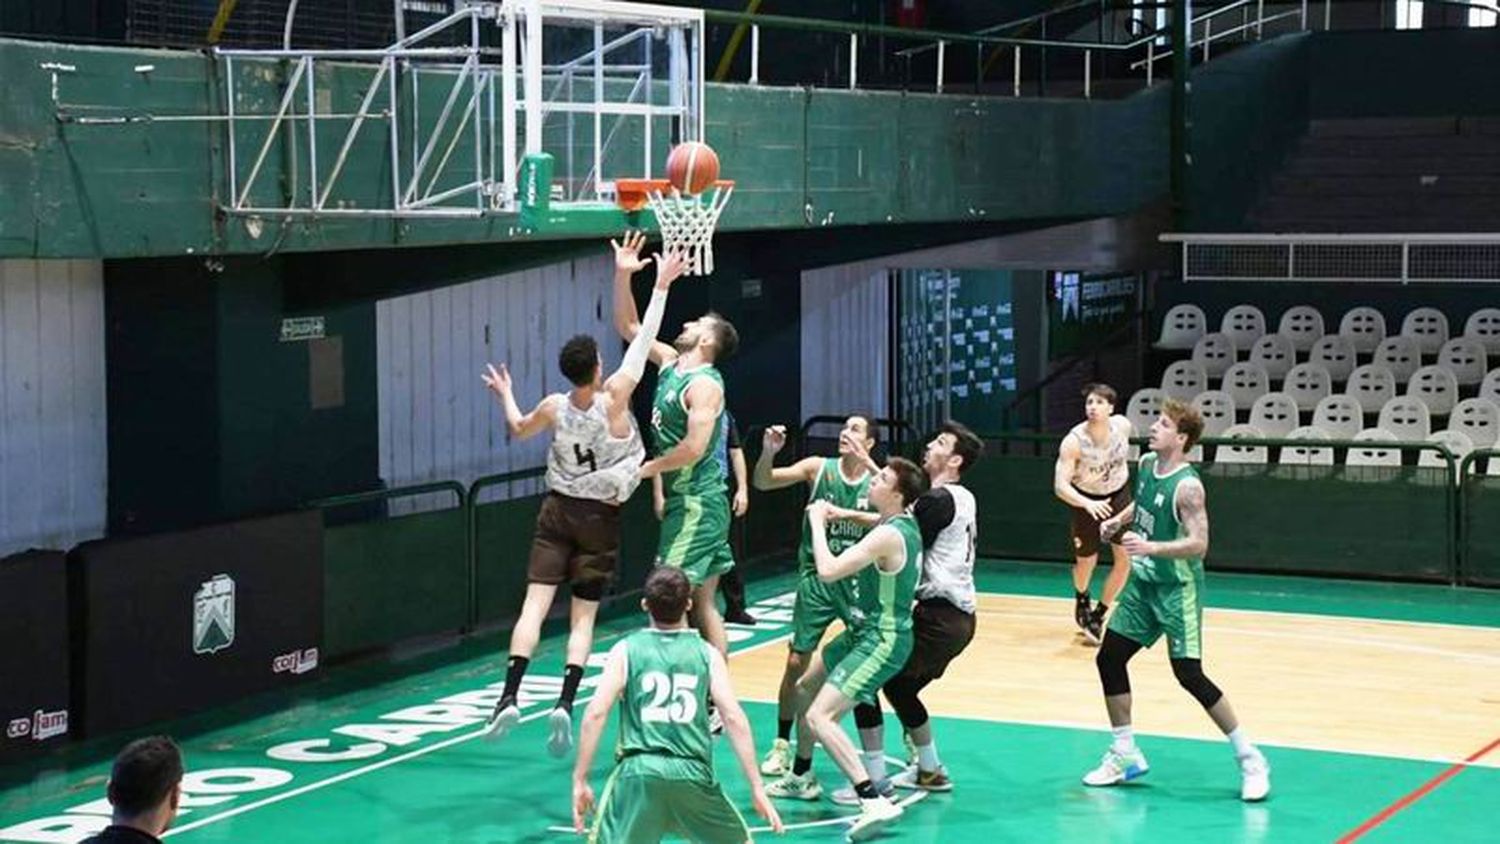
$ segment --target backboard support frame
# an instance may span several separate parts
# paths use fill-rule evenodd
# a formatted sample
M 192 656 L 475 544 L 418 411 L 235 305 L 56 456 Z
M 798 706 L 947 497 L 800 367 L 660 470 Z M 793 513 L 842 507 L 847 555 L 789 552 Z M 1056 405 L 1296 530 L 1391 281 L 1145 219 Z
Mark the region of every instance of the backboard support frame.
M 275 219 L 332 217 L 457 218 L 516 215 L 521 228 L 555 230 L 621 222 L 650 227 L 649 210 L 629 215 L 615 204 L 614 173 L 606 172 L 613 146 L 639 142 L 641 158 L 617 175 L 652 175 L 654 149 L 664 140 L 675 142 L 704 139 L 702 10 L 604 0 L 455 0 L 452 13 L 384 48 L 348 50 L 214 50 L 220 65 L 228 190 L 223 209 L 229 215 Z M 383 121 L 391 182 L 386 202 L 374 206 L 339 197 L 355 141 Z M 333 65 L 364 65 L 373 72 L 354 110 L 330 109 Z M 279 80 L 274 112 L 245 112 L 237 99 L 250 75 Z M 671 138 L 653 138 L 653 123 L 669 121 Z M 567 171 L 556 179 L 554 152 L 564 157 Z M 441 108 L 432 109 L 422 90 L 441 98 Z M 275 152 L 287 162 L 268 166 Z

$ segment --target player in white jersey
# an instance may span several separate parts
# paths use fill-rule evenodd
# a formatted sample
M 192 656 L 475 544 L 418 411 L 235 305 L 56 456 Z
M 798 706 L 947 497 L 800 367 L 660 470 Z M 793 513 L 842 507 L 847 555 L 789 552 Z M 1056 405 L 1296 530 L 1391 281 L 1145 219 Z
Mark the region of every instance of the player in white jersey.
M 945 673 L 947 667 L 968 645 L 975 635 L 977 603 L 974 573 L 977 543 L 977 506 L 973 493 L 959 483 L 962 474 L 983 455 L 983 441 L 967 427 L 953 420 L 943 424 L 924 450 L 922 465 L 932 485 L 911 507 L 923 537 L 923 567 L 913 612 L 914 647 L 903 669 L 881 688 L 897 715 L 916 756 L 915 764 L 893 778 L 886 775 L 883 714 L 878 704 L 859 704 L 854 710 L 865 767 L 877 790 L 888 796 L 896 786 L 934 791 L 951 791 L 953 784 L 938 755 L 928 713 L 918 693 Z M 834 793 L 832 799 L 840 804 L 859 805 L 857 795 L 847 788 Z M 864 520 L 869 517 L 856 511 L 835 510 L 835 516 Z
M 1054 494 L 1073 509 L 1071 533 L 1075 564 L 1072 575 L 1075 592 L 1075 621 L 1087 639 L 1096 646 L 1102 640 L 1105 615 L 1123 589 L 1130 572 L 1130 559 L 1120 545 L 1110 545 L 1114 564 L 1104 586 L 1101 600 L 1091 607 L 1090 582 L 1098 560 L 1101 522 L 1122 510 L 1130 503 L 1129 465 L 1129 440 L 1134 431 L 1128 418 L 1114 413 L 1117 397 L 1115 390 L 1106 384 L 1096 383 L 1084 387 L 1085 421 L 1072 428 L 1061 443 L 1054 471 Z
M 565 344 L 558 358 L 563 373 L 573 385 L 572 391 L 548 395 L 530 413 L 522 414 L 514 398 L 511 379 L 504 364 L 489 367 L 483 381 L 502 401 L 511 435 L 522 440 L 551 428 L 554 434 L 547 460 L 548 493 L 541 506 L 528 565 L 528 586 L 520 617 L 512 630 L 504 689 L 485 727 L 489 735 L 503 738 L 520 720 L 517 694 L 559 585 L 571 583 L 572 603 L 562 691 L 550 718 L 549 752 L 563 757 L 572 746 L 572 707 L 589 653 L 599 602 L 614 573 L 620 541 L 620 507 L 636 488 L 645 450 L 629 404 L 663 315 L 670 285 L 686 270 L 686 258 L 676 253 L 659 255 L 655 289 L 638 334 L 628 348 L 620 368 L 605 381 L 596 341 L 588 335 L 576 335 Z M 645 237 L 628 233 L 623 243 L 612 242 L 616 256 L 616 274 L 628 274 L 643 262 L 638 258 Z

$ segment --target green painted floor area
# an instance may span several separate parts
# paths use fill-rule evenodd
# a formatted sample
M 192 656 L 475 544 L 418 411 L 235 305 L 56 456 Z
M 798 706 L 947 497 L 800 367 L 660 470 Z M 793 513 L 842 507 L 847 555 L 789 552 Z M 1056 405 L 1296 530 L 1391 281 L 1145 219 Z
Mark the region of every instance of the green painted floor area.
M 476 738 L 476 727 L 496 695 L 502 643 L 493 636 L 404 664 L 341 669 L 270 714 L 219 713 L 164 728 L 181 737 L 190 768 L 184 814 L 171 837 L 188 842 L 538 842 L 577 840 L 548 828 L 569 823 L 569 761 L 546 756 L 544 724 L 532 719 L 501 744 Z M 939 748 L 958 785 L 956 792 L 922 799 L 883 840 L 919 842 L 1083 841 L 1333 841 L 1447 770 L 1445 765 L 1422 761 L 1266 747 L 1273 769 L 1273 796 L 1266 804 L 1246 806 L 1237 799 L 1238 773 L 1225 742 L 1142 737 L 1153 771 L 1139 782 L 1111 790 L 1086 790 L 1077 781 L 1105 749 L 1105 732 L 943 718 L 936 722 Z M 1474 590 L 1210 574 L 1211 606 L 1491 625 L 1500 617 L 1500 594 Z M 0 771 L 0 841 L 76 841 L 103 824 L 107 751 L 120 739 L 77 747 L 41 763 Z M 1497 768 L 1470 765 L 1384 822 L 1362 841 L 1494 841 L 1490 807 L 1500 784 Z M 982 567 L 979 585 L 983 591 L 1068 596 L 1067 569 L 1061 565 L 995 564 Z M 764 621 L 752 629 L 737 630 L 735 648 L 782 647 L 790 581 L 783 577 L 752 583 L 751 594 Z M 524 691 L 527 717 L 544 715 L 556 694 L 561 640 L 546 639 Z M 827 802 L 783 804 L 786 820 L 799 825 L 835 819 L 845 810 Z M 744 785 L 726 742 L 718 743 L 718 768 L 732 797 L 746 806 Z M 838 825 L 793 828 L 786 841 L 835 841 L 842 835 Z M 602 627 L 597 654 L 636 623 L 633 619 Z M 762 731 L 775 716 L 767 704 L 748 704 L 753 724 Z M 835 768 L 820 754 L 817 770 L 827 788 L 840 786 Z M 596 789 L 602 785 L 607 759 L 595 771 Z M 891 719 L 890 746 L 899 747 Z

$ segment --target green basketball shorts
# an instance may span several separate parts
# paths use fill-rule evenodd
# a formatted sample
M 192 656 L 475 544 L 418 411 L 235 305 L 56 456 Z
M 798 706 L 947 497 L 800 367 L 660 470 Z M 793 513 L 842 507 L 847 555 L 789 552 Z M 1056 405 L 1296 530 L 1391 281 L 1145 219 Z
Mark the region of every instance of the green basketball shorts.
M 1185 582 L 1147 582 L 1134 575 L 1129 579 L 1114 609 L 1108 624 L 1108 629 L 1147 647 L 1153 645 L 1163 634 L 1167 635 L 1170 658 L 1202 659 L 1202 625 L 1204 582 L 1201 574 L 1196 574 Z
M 728 537 L 731 516 L 728 497 L 720 492 L 703 496 L 689 495 L 670 495 L 666 497 L 656 563 L 682 569 L 693 586 L 697 587 L 710 577 L 724 574 L 733 568 L 735 564 Z

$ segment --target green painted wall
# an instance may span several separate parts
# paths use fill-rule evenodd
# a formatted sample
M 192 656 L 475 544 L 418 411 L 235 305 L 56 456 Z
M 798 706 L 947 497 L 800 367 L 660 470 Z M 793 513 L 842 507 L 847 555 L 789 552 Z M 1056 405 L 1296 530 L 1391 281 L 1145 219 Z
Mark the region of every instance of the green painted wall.
M 1451 116 L 1500 114 L 1500 28 L 1318 33 L 1312 36 L 1309 63 L 1309 107 L 1313 117 Z
M 1163 175 L 1159 98 L 1117 102 L 979 100 L 954 96 L 710 85 L 708 136 L 740 187 L 721 225 L 727 230 L 907 222 L 1031 220 L 1086 217 L 1130 211 L 1158 192 Z M 0 77 L 16 81 L 0 91 L 0 174 L 0 256 L 136 256 L 286 252 L 540 239 L 514 230 L 514 220 L 269 222 L 253 234 L 244 221 L 215 214 L 228 193 L 226 135 L 220 125 L 159 122 L 101 126 L 57 122 L 44 62 L 64 62 L 78 69 L 59 78 L 60 99 L 71 114 L 204 114 L 221 112 L 220 66 L 197 54 L 0 41 Z M 361 208 L 389 194 L 388 136 L 374 125 L 354 142 L 337 199 Z M 310 164 L 304 139 L 288 143 L 283 132 L 271 148 L 252 198 L 274 200 L 292 185 L 291 168 L 304 175 Z M 268 62 L 236 66 L 236 109 L 273 112 L 286 68 Z M 329 66 L 317 72 L 331 83 L 318 109 L 353 111 L 372 70 Z M 240 126 L 235 135 L 236 153 L 246 171 L 270 124 Z M 444 80 L 424 76 L 418 84 L 424 111 L 438 109 L 447 90 Z M 328 173 L 337 126 L 320 127 L 320 173 Z M 470 141 L 455 146 L 455 163 L 473 154 Z M 132 70 L 144 62 L 156 66 L 148 75 Z M 403 157 L 412 154 L 403 135 Z
M 228 259 L 218 271 L 199 258 L 112 260 L 105 265 L 108 373 L 109 527 L 111 534 L 159 531 L 254 514 L 289 510 L 316 498 L 377 487 L 377 430 L 374 305 L 354 303 L 299 310 L 284 305 L 284 288 L 290 276 L 280 260 Z M 315 410 L 310 397 L 310 343 L 279 341 L 283 316 L 324 316 L 326 335 L 342 342 L 342 403 Z
M 1295 34 L 1234 52 L 1199 69 L 1193 76 L 1191 107 L 1189 220 L 1194 231 L 1237 231 L 1263 183 L 1269 179 L 1306 129 L 1309 114 L 1308 35 Z

